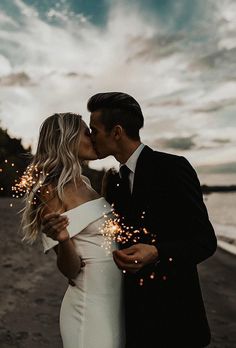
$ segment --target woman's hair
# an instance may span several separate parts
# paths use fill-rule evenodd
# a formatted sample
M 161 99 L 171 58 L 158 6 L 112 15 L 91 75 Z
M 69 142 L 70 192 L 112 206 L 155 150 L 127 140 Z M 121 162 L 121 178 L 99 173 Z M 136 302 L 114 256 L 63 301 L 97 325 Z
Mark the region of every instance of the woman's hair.
M 101 113 L 100 119 L 104 126 L 107 132 L 110 132 L 114 126 L 119 125 L 123 127 L 128 137 L 134 140 L 140 140 L 139 131 L 144 125 L 144 119 L 141 108 L 138 102 L 131 96 L 125 93 L 119 92 L 108 92 L 104 93 L 99 93 L 91 97 L 88 102 L 87 107 L 90 112 L 100 111 Z
M 23 236 L 22 240 L 31 244 L 36 240 L 39 233 L 41 222 L 41 214 L 47 202 L 42 194 L 49 186 L 53 188 L 54 196 L 58 196 L 60 202 L 63 207 L 64 193 L 64 186 L 72 180 L 76 186 L 76 180 L 81 174 L 81 167 L 78 153 L 80 137 L 81 116 L 73 113 L 56 113 L 45 120 L 41 126 L 36 153 L 33 158 L 25 173 L 26 177 L 31 185 L 25 196 L 25 206 L 23 210 L 21 223 Z

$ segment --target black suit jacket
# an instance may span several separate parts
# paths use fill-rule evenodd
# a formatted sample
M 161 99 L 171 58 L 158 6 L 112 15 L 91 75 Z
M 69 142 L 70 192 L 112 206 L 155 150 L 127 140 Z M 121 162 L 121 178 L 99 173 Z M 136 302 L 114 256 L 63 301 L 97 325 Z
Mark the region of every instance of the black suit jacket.
M 210 343 L 210 332 L 203 303 L 196 265 L 211 256 L 216 250 L 217 242 L 213 228 L 208 218 L 207 210 L 203 201 L 200 184 L 195 171 L 184 157 L 155 151 L 145 146 L 138 159 L 135 173 L 132 197 L 128 208 L 124 209 L 124 204 L 119 184 L 120 180 L 118 173 L 109 173 L 106 179 L 106 197 L 120 215 L 125 217 L 125 223 L 141 229 L 145 227 L 149 233 L 140 234 L 140 243 L 154 243 L 159 253 L 159 263 L 146 266 L 139 272 L 134 275 L 130 274 L 125 274 L 125 284 L 127 348 L 136 348 L 199 347 L 204 347 Z

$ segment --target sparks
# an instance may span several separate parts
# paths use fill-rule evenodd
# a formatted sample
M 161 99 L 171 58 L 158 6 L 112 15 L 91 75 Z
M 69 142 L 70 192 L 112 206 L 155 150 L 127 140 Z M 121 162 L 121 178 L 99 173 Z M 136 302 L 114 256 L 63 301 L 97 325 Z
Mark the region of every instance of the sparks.
M 31 192 L 35 183 L 33 175 L 35 169 L 36 172 L 36 167 L 31 165 L 32 166 L 29 166 L 23 174 L 19 182 L 16 182 L 15 186 L 12 187 L 12 191 L 15 191 L 16 194 L 23 193 L 30 193 L 30 190 Z
M 129 242 L 137 243 L 139 242 L 141 237 L 141 233 L 147 234 L 149 233 L 146 228 L 136 229 L 135 230 L 133 226 L 127 226 L 122 222 L 125 218 L 118 216 L 120 215 L 116 213 L 114 209 L 113 208 L 112 213 L 113 216 L 108 218 L 107 214 L 103 214 L 105 220 L 101 228 L 100 229 L 104 239 L 102 246 L 104 248 L 110 253 L 110 251 L 111 247 L 114 242 L 121 244 L 125 244 Z
M 47 206 L 48 206 L 46 202 L 43 201 L 40 195 L 40 189 L 43 185 L 43 181 L 42 177 L 45 176 L 41 170 L 39 178 L 38 170 L 37 166 L 33 165 L 29 165 L 23 174 L 20 179 L 19 182 L 15 181 L 15 185 L 12 187 L 13 195 L 11 195 L 15 198 L 19 198 L 23 196 L 24 194 L 28 194 L 32 192 L 34 194 L 34 198 L 32 200 L 28 200 L 29 205 L 30 204 L 35 205 L 37 204 L 36 199 L 38 198 L 40 202 Z M 49 193 L 49 191 L 46 192 Z M 46 176 L 48 175 L 47 173 Z

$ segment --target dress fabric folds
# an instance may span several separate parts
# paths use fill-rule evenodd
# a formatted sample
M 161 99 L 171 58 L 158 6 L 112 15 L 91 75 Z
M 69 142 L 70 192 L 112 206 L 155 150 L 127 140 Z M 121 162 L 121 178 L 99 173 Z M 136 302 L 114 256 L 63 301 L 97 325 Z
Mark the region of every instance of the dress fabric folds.
M 112 208 L 103 197 L 83 204 L 64 213 L 69 218 L 70 223 L 67 229 L 74 242 L 75 247 L 78 254 L 85 263 L 78 276 L 74 279 L 75 286 L 69 285 L 63 299 L 60 312 L 60 329 L 64 348 L 125 348 L 124 319 L 123 288 L 123 282 L 122 273 L 115 265 L 112 255 L 112 250 L 118 247 L 113 241 L 109 251 L 104 246 L 104 238 L 102 230 L 106 221 L 113 218 Z M 43 234 L 42 239 L 45 254 L 58 243 Z

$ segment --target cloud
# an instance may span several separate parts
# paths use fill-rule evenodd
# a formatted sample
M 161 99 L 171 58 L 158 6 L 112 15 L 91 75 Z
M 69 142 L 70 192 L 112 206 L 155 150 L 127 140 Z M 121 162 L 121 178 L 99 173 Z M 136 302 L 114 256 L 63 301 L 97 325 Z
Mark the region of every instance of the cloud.
M 206 55 L 203 56 L 195 60 L 195 62 L 190 66 L 192 69 L 197 68 L 201 68 L 205 70 L 212 69 L 219 69 L 223 64 L 226 69 L 231 67 L 234 65 L 234 61 L 233 57 L 235 56 L 236 52 L 236 47 L 234 47 L 230 49 L 225 49 L 225 48 L 218 51 L 211 52 L 210 54 Z
M 130 46 L 136 47 L 136 48 L 130 57 L 127 58 L 127 63 L 129 63 L 136 60 L 140 60 L 145 62 L 145 63 L 159 60 L 172 55 L 180 52 L 179 43 L 183 38 L 183 34 L 169 34 L 163 35 L 157 34 L 150 38 L 135 37 L 130 40 Z
M 209 102 L 205 107 L 199 108 L 192 110 L 196 113 L 210 113 L 219 111 L 229 106 L 233 106 L 232 105 L 236 107 L 236 98 L 231 98 L 227 99 L 222 99 L 221 101 L 217 102 Z
M 163 148 L 169 149 L 173 149 L 188 150 L 194 148 L 196 145 L 193 140 L 193 138 L 196 136 L 194 135 L 193 135 L 189 137 L 175 137 L 167 139 L 163 138 L 157 139 L 156 142 L 157 145 Z
M 23 73 L 18 73 L 6 75 L 7 76 L 0 77 L 0 85 L 5 86 L 11 86 L 15 85 L 24 86 L 28 85 L 32 82 L 30 82 L 30 78 L 26 73 L 22 72 Z
M 122 90 L 134 96 L 141 104 L 145 117 L 145 127 L 142 132 L 143 140 L 155 148 L 164 147 L 189 156 L 194 163 L 203 164 L 210 160 L 218 163 L 227 157 L 227 161 L 234 161 L 236 148 L 235 94 L 236 84 L 236 64 L 235 60 L 236 46 L 236 15 L 234 1 L 200 0 L 191 2 L 184 0 L 160 2 L 151 9 L 134 1 L 108 1 L 106 20 L 103 25 L 95 25 L 83 12 L 75 14 L 56 8 L 51 9 L 46 20 L 36 7 L 26 5 L 22 0 L 13 0 L 14 13 L 7 8 L 3 9 L 5 19 L 0 22 L 0 117 L 4 126 L 10 129 L 14 136 L 23 137 L 26 144 L 31 143 L 36 146 L 39 125 L 45 117 L 57 111 L 73 111 L 82 113 L 87 122 L 89 117 L 86 108 L 86 102 L 91 95 L 100 91 Z M 229 142 L 218 142 L 213 139 L 229 139 Z M 192 134 L 198 134 L 194 139 Z
M 230 162 L 226 163 L 213 165 L 207 165 L 199 166 L 197 167 L 197 171 L 202 174 L 207 173 L 221 174 L 228 173 L 236 173 L 236 162 Z
M 222 138 L 217 138 L 212 140 L 217 143 L 222 144 L 230 143 L 231 140 L 230 139 Z

